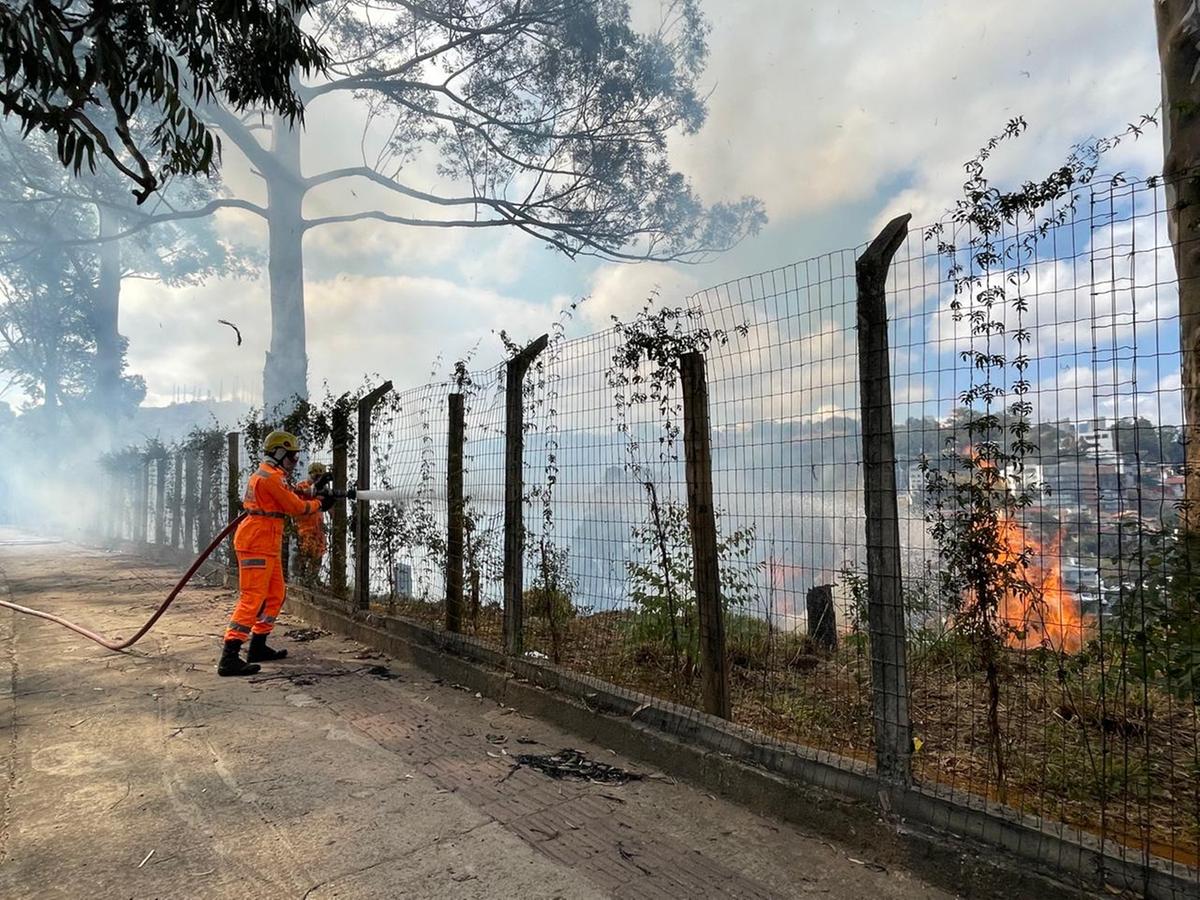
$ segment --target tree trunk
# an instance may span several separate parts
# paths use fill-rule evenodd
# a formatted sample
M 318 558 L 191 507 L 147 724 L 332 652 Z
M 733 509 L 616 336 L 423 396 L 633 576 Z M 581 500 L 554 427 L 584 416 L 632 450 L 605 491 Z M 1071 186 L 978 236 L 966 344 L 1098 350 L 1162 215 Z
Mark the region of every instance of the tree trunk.
M 302 212 L 304 189 L 300 179 L 300 132 L 276 116 L 273 125 L 273 153 L 280 169 L 267 173 L 269 253 L 268 272 L 271 309 L 271 339 L 264 370 L 263 395 L 267 421 L 276 421 L 292 409 L 297 398 L 307 398 L 307 368 L 302 246 L 303 234 Z
M 1164 156 L 1163 174 L 1166 191 L 1169 230 L 1174 249 L 1178 277 L 1182 360 L 1183 418 L 1186 453 L 1186 476 L 1183 527 L 1190 532 L 1200 532 L 1200 79 L 1200 17 L 1193 12 L 1194 0 L 1156 0 L 1155 6 L 1162 77 Z
M 122 276 L 120 242 L 113 240 L 99 244 L 99 278 L 92 317 L 96 343 L 96 388 L 97 407 L 102 421 L 112 421 L 123 411 L 118 408 L 122 373 L 122 339 L 118 329 L 120 289 Z M 111 235 L 119 229 L 119 223 L 107 208 L 102 205 L 98 207 L 100 237 Z M 110 435 L 112 429 L 105 429 Z

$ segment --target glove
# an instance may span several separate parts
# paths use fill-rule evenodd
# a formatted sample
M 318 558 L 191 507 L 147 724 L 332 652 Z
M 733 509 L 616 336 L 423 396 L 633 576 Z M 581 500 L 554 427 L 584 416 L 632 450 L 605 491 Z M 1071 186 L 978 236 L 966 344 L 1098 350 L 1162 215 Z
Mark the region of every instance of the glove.
M 314 494 L 319 495 L 328 487 L 332 484 L 334 476 L 332 472 L 326 472 L 318 477 L 314 482 L 312 489 Z
M 322 494 L 319 499 L 320 503 L 320 508 L 322 512 L 326 512 L 333 508 L 335 501 L 335 497 L 330 494 Z

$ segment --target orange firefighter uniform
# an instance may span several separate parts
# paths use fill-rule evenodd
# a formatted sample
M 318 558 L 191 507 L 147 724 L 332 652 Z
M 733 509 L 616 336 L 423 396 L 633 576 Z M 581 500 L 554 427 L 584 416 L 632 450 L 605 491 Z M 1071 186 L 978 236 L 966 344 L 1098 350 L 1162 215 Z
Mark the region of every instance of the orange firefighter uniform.
M 225 640 L 245 641 L 251 633 L 265 635 L 271 632 L 284 601 L 285 593 L 281 557 L 285 517 L 320 516 L 320 501 L 299 497 L 287 483 L 284 470 L 265 460 L 249 480 L 243 500 L 247 518 L 239 525 L 234 537 L 234 548 L 238 559 L 240 599 L 231 617 Z
M 319 564 L 325 554 L 327 547 L 326 536 L 321 511 L 297 516 L 295 521 L 299 542 L 300 553 Z M 313 480 L 304 480 L 296 485 L 296 492 L 304 496 L 311 496 L 314 485 Z

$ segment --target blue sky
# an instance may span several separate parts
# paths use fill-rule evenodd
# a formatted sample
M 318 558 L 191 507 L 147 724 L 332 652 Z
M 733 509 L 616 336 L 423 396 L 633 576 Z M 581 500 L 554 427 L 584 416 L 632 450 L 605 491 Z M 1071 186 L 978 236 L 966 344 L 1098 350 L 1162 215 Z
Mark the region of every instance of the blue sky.
M 423 382 L 438 354 L 451 361 L 476 344 L 480 363 L 499 358 L 498 328 L 522 338 L 544 332 L 563 305 L 589 295 L 573 327 L 584 331 L 606 326 L 610 313 L 628 315 L 657 287 L 666 298 L 679 299 L 708 285 L 862 242 L 896 212 L 911 211 L 916 222 L 929 222 L 957 196 L 962 162 L 1012 115 L 1025 115 L 1031 130 L 995 160 L 998 177 L 1035 177 L 1062 159 L 1070 145 L 1084 137 L 1114 133 L 1158 104 L 1159 88 L 1152 9 L 1144 0 L 1015 0 L 1002 4 L 967 2 L 801 2 L 797 0 L 706 0 L 712 30 L 706 86 L 712 89 L 708 122 L 698 135 L 672 139 L 672 156 L 707 200 L 760 196 L 771 220 L 762 233 L 711 263 L 698 266 L 622 265 L 566 260 L 522 235 L 448 233 L 366 223 L 314 231 L 306 240 L 310 383 L 347 387 L 374 370 L 402 385 Z M 172 290 L 146 282 L 130 286 L 125 296 L 121 330 L 130 338 L 130 367 L 147 378 L 150 403 L 169 402 L 177 385 L 229 393 L 235 383 L 256 398 L 269 331 L 265 281 L 259 279 Z M 310 113 L 304 148 L 307 174 L 357 154 L 362 112 L 346 100 L 328 99 Z M 1151 174 L 1160 164 L 1160 136 L 1152 134 L 1114 156 L 1113 167 Z M 266 243 L 261 223 L 232 212 L 219 220 L 226 233 L 254 245 Z M 235 151 L 227 151 L 224 176 L 239 193 L 259 190 Z M 349 197 L 332 193 L 312 198 L 306 214 L 343 211 Z M 235 349 L 218 317 L 239 322 L 246 344 Z M 431 163 L 415 162 L 420 186 L 437 187 Z M 654 15 L 655 0 L 636 0 L 635 15 Z

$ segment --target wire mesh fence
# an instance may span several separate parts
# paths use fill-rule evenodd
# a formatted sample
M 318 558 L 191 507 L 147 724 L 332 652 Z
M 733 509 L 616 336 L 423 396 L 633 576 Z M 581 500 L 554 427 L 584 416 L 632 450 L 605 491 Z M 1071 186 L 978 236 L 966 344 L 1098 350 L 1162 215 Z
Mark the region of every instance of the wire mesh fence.
M 358 604 L 445 628 L 448 566 L 461 568 L 462 630 L 492 645 L 673 707 L 698 722 L 709 702 L 706 674 L 721 670 L 733 732 L 762 746 L 792 748 L 839 771 L 904 782 L 947 803 L 926 816 L 954 826 L 956 810 L 983 811 L 980 835 L 1005 843 L 1005 823 L 1021 823 L 1050 842 L 1032 852 L 1067 869 L 1071 848 L 1104 851 L 1101 876 L 1117 886 L 1149 890 L 1154 872 L 1175 876 L 1152 893 L 1183 896 L 1200 888 L 1200 735 L 1195 708 L 1200 692 L 1200 583 L 1195 544 L 1179 526 L 1186 482 L 1178 297 L 1161 183 L 1113 181 L 1051 205 L 1040 220 L 1013 219 L 982 230 L 971 219 L 909 232 L 886 270 L 888 415 L 864 405 L 863 327 L 857 247 L 714 286 L 675 306 L 658 302 L 603 333 L 569 339 L 561 322 L 517 384 L 510 365 L 473 369 L 464 361 L 443 381 L 387 395 L 369 415 L 370 487 L 398 491 L 403 503 L 357 503 L 351 517 L 366 515 L 371 565 Z M 189 497 L 217 523 L 229 515 L 219 483 L 204 489 L 204 472 L 224 472 L 223 449 L 203 441 L 162 454 L 163 478 L 115 458 L 108 477 L 125 493 L 108 528 L 127 537 L 156 533 L 155 505 L 168 511 L 156 534 L 190 550 L 200 544 L 202 512 L 193 515 L 196 537 L 175 539 L 176 517 L 189 518 Z M 723 657 L 714 662 L 697 535 L 706 496 L 697 483 L 679 359 L 698 352 L 705 364 L 715 570 Z M 461 555 L 450 540 L 448 395 L 464 397 Z M 310 410 L 305 423 L 312 457 L 336 465 L 334 428 Z M 882 470 L 896 480 L 880 508 L 895 528 L 870 531 L 863 511 Z M 351 424 L 345 438 L 349 485 L 365 445 Z M 522 417 L 520 465 L 514 470 L 507 426 L 516 408 Z M 242 481 L 258 457 L 250 440 L 242 453 Z M 879 617 L 890 595 L 896 618 L 882 631 Z M 505 503 L 517 472 L 522 480 L 519 503 Z M 879 567 L 894 550 L 900 581 Z M 316 578 L 332 581 L 332 547 Z
M 896 395 L 897 451 L 905 577 L 913 732 L 922 745 L 913 758 L 915 777 L 958 799 L 980 797 L 1051 827 L 1074 826 L 1101 839 L 1118 857 L 1147 866 L 1158 856 L 1194 883 L 1200 835 L 1194 640 L 1182 620 L 1195 621 L 1195 550 L 1178 530 L 1184 487 L 1178 298 L 1161 184 L 1114 182 L 1091 189 L 1078 204 L 1048 211 L 1050 227 L 961 234 L 957 246 L 928 231 L 912 234 L 893 267 L 890 300 Z

